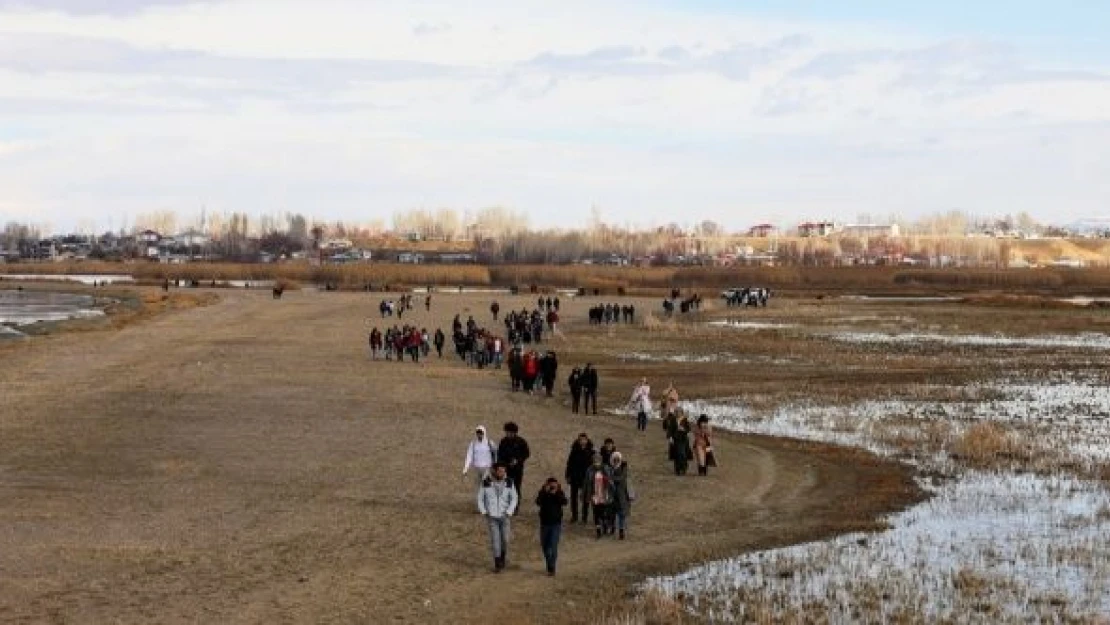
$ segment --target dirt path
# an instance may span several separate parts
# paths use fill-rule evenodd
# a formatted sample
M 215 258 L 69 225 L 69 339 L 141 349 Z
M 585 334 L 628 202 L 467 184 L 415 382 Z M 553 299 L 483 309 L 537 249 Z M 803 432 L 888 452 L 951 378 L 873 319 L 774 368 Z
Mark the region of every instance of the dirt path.
M 762 438 L 721 437 L 716 446 L 723 465 L 709 480 L 670 476 L 658 423 L 640 435 L 629 420 L 571 416 L 563 400 L 509 394 L 504 373 L 468 370 L 454 359 L 404 364 L 367 361 L 365 347 L 368 320 L 377 324 L 376 301 L 365 295 L 297 292 L 276 303 L 262 293 L 230 292 L 215 306 L 167 315 L 123 330 L 38 340 L 4 350 L 0 379 L 0 621 L 76 623 L 144 622 L 297 623 L 474 622 L 592 623 L 645 574 L 674 571 L 707 557 L 784 544 L 860 527 L 911 497 L 906 474 L 863 454 Z M 531 498 L 544 477 L 562 473 L 568 445 L 579 431 L 615 438 L 630 462 L 641 498 L 633 510 L 629 541 L 599 541 L 581 526 L 565 531 L 558 579 L 544 577 Z M 486 541 L 469 486 L 460 479 L 463 451 L 475 423 L 497 432 L 508 419 L 519 423 L 534 452 L 526 473 L 524 514 L 516 521 L 510 570 L 497 578 L 490 573 Z M 410 321 L 449 329 L 451 316 L 468 308 L 484 322 L 489 296 L 441 295 L 430 314 L 417 310 Z M 604 340 L 604 332 L 567 325 L 560 379 L 569 372 L 575 344 Z M 625 389 L 603 387 L 603 404 L 617 405 Z M 585 303 L 574 303 L 563 316 L 584 317 Z M 502 307 L 520 307 L 531 298 L 502 298 Z

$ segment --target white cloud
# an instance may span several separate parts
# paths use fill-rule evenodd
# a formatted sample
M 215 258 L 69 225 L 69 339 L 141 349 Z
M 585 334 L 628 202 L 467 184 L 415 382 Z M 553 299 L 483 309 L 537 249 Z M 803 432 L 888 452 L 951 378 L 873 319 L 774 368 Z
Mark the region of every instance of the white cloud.
M 856 26 L 798 23 L 642 8 L 633 3 L 486 2 L 476 6 L 444 2 L 237 0 L 190 5 L 175 2 L 133 3 L 114 12 L 65 12 L 61 1 L 47 11 L 10 9 L 0 2 L 0 188 L 63 221 L 93 214 L 168 208 L 189 212 L 201 204 L 253 212 L 290 209 L 348 218 L 381 216 L 410 205 L 480 206 L 501 202 L 536 211 L 538 223 L 582 219 L 596 202 L 616 221 L 659 222 L 707 217 L 741 227 L 754 220 L 945 210 L 957 206 L 991 213 L 1026 210 L 1050 219 L 1104 211 L 1110 196 L 1100 164 L 1110 157 L 1110 71 L 1042 66 L 1034 54 L 1003 42 L 935 39 Z M 34 133 L 33 149 L 12 150 L 4 132 Z

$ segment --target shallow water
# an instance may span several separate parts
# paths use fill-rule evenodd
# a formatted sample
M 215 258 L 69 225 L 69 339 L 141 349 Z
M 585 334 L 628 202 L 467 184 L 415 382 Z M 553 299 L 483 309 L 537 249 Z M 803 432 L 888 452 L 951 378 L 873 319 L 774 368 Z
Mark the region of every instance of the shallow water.
M 1103 538 L 1110 530 L 1110 491 L 1098 483 L 1061 472 L 1042 476 L 1006 470 L 984 471 L 969 469 L 945 453 L 918 453 L 912 461 L 918 468 L 952 477 L 931 488 L 934 498 L 888 519 L 892 530 L 875 535 L 856 534 L 708 563 L 676 576 L 651 579 L 646 585 L 673 595 L 685 594 L 716 621 L 743 621 L 753 597 L 781 616 L 802 605 L 819 606 L 819 618 L 834 623 L 858 622 L 863 617 L 857 611 L 860 596 L 882 596 L 882 619 L 906 610 L 928 616 L 927 620 L 964 619 L 982 606 L 983 597 L 967 590 L 983 580 L 989 585 L 993 622 L 1025 622 L 1032 614 L 1057 622 L 1065 606 L 1071 615 L 1110 613 L 1110 548 Z M 718 428 L 858 446 L 889 457 L 898 451 L 883 443 L 876 425 L 893 417 L 942 422 L 959 431 L 979 421 L 1000 421 L 1025 427 L 1051 442 L 1061 456 L 1079 462 L 1105 458 L 1110 437 L 1110 391 L 1096 381 L 1063 375 L 1050 380 L 1007 380 L 965 389 L 966 398 L 946 401 L 897 399 L 864 401 L 851 405 L 792 405 L 761 413 L 734 402 L 686 402 L 688 412 L 709 414 Z
M 105 313 L 95 307 L 95 300 L 90 296 L 59 293 L 0 290 L 0 323 L 15 326 L 22 326 L 42 322 L 50 322 L 84 318 L 102 317 Z
M 0 281 L 34 281 L 65 282 L 77 282 L 85 285 L 104 284 L 132 283 L 136 280 L 130 275 L 111 275 L 77 274 L 40 275 L 34 274 L 0 274 Z

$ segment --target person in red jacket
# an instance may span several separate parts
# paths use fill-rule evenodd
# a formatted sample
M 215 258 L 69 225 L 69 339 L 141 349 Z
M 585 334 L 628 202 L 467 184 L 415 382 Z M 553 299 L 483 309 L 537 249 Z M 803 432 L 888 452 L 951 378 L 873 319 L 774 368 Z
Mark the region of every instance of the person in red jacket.
M 533 392 L 534 387 L 539 371 L 539 365 L 537 355 L 534 350 L 530 350 L 523 358 L 523 376 L 524 390 L 530 394 Z

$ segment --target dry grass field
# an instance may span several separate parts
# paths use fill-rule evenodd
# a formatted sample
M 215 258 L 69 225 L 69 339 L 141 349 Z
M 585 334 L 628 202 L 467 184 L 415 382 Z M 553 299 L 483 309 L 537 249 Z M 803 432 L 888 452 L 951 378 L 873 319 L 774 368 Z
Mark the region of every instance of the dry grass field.
M 0 622 L 25 623 L 470 623 L 591 623 L 628 617 L 630 590 L 649 575 L 675 573 L 707 559 L 878 527 L 877 518 L 917 499 L 908 469 L 862 451 L 765 437 L 721 435 L 716 445 L 722 466 L 709 479 L 675 478 L 665 461 L 663 437 L 656 423 L 642 435 L 625 416 L 574 417 L 561 386 L 555 399 L 510 394 L 505 372 L 469 370 L 456 360 L 396 363 L 368 361 L 365 344 L 379 295 L 295 291 L 274 302 L 268 292 L 233 290 L 209 306 L 172 310 L 117 329 L 45 336 L 0 348 Z M 637 376 L 648 375 L 658 387 L 672 378 L 688 397 L 751 394 L 851 393 L 857 383 L 845 368 L 803 363 L 777 372 L 766 366 L 635 362 L 626 358 L 634 350 L 740 349 L 749 339 L 714 329 L 707 333 L 688 323 L 592 328 L 583 323 L 590 298 L 564 305 L 564 337 L 549 345 L 561 354 L 561 380 L 573 363 L 595 362 L 602 374 L 602 408 L 620 408 Z M 557 579 L 544 577 L 531 496 L 545 476 L 562 476 L 567 447 L 579 431 L 616 439 L 632 468 L 641 497 L 633 511 L 629 541 L 597 541 L 581 527 L 565 532 Z M 498 427 L 516 420 L 533 449 L 507 574 L 492 576 L 485 535 L 469 487 L 459 478 L 464 449 L 475 424 Z M 441 294 L 428 314 L 420 307 L 404 319 L 429 328 L 447 326 L 456 312 L 485 320 L 491 295 Z M 789 356 L 807 350 L 804 341 L 763 347 Z M 504 308 L 525 306 L 533 298 L 497 296 Z M 890 384 L 918 374 L 897 368 L 885 377 Z M 974 373 L 953 369 L 954 379 Z

